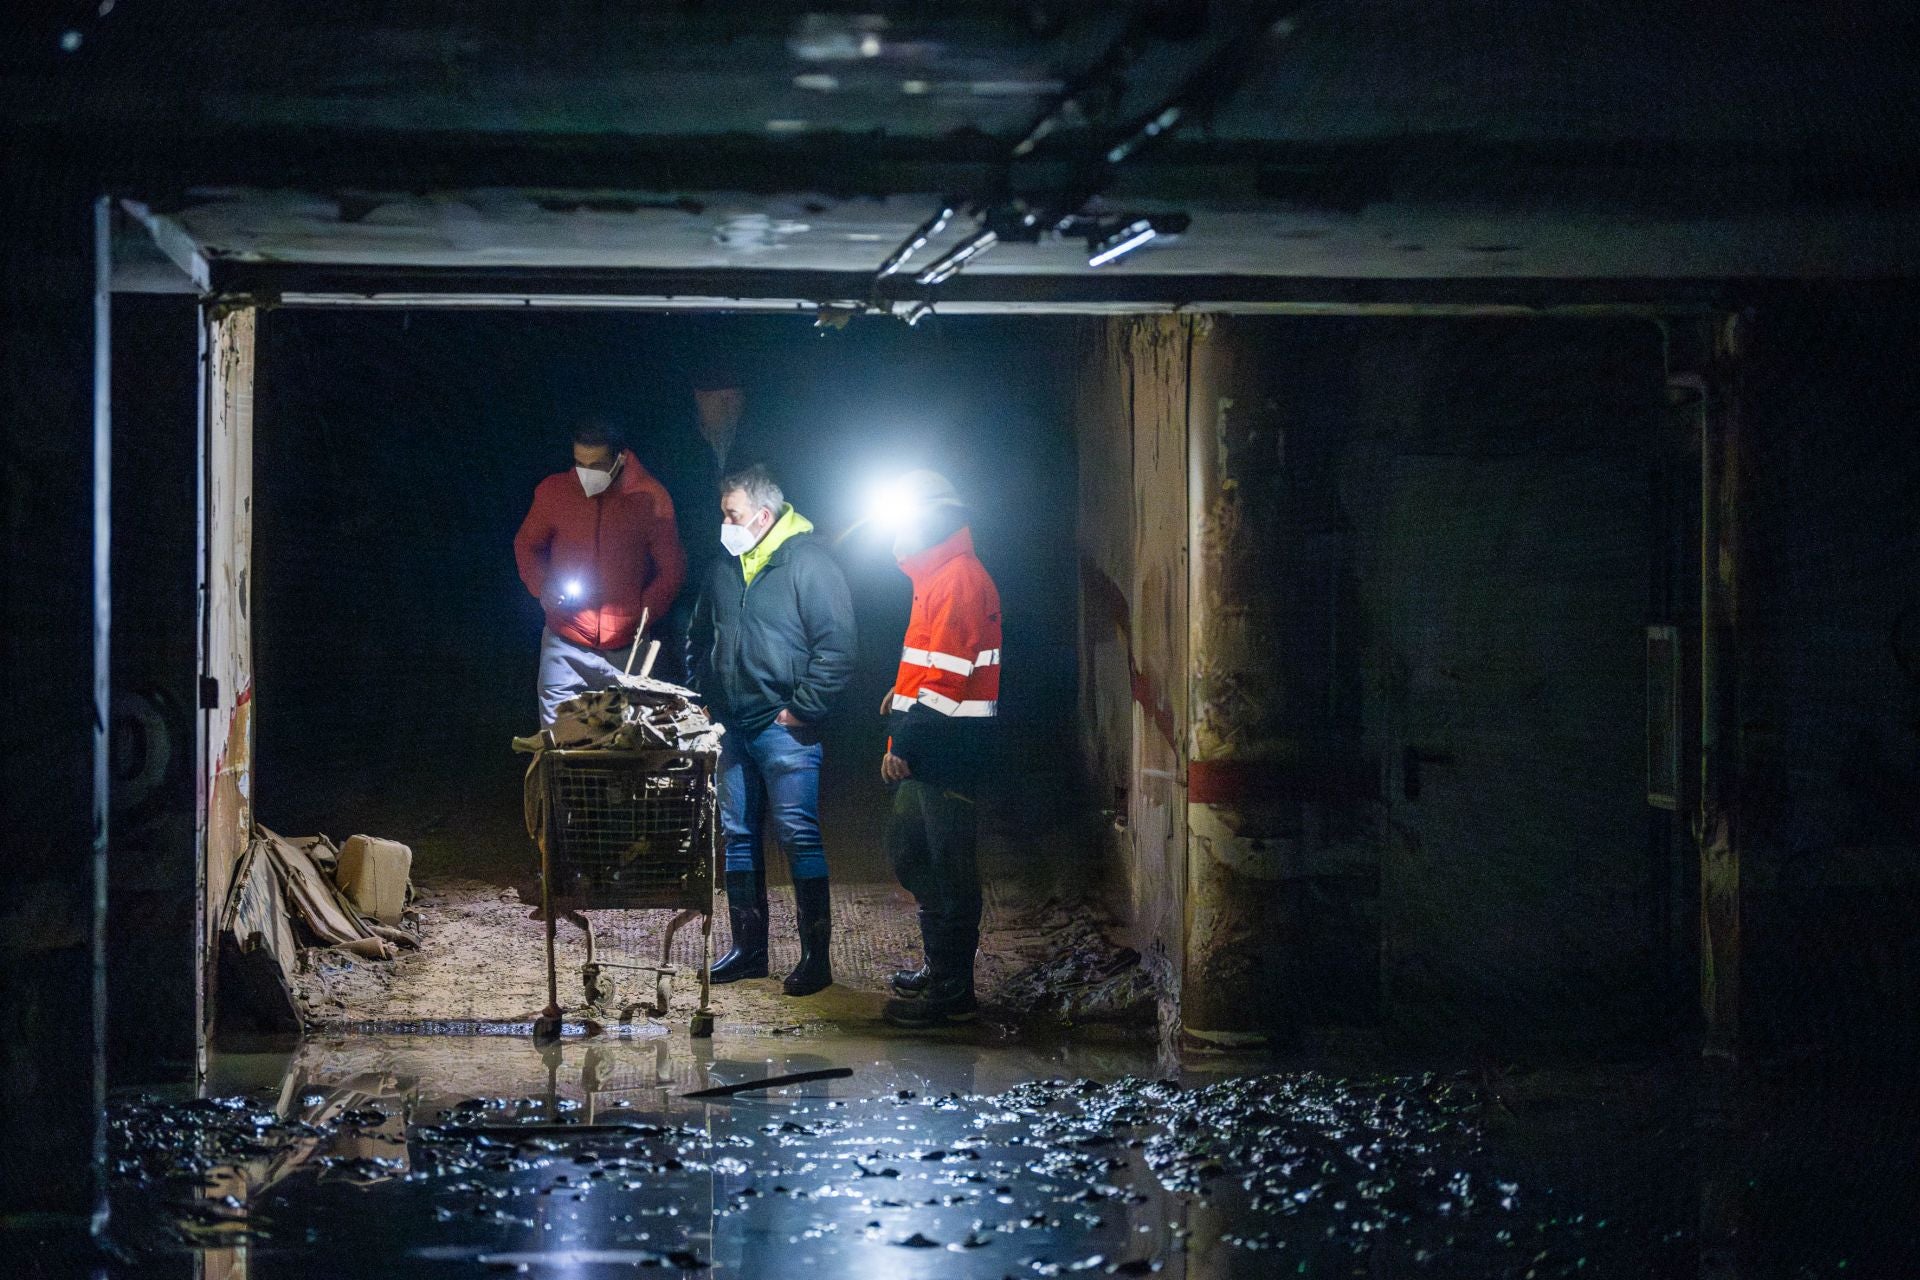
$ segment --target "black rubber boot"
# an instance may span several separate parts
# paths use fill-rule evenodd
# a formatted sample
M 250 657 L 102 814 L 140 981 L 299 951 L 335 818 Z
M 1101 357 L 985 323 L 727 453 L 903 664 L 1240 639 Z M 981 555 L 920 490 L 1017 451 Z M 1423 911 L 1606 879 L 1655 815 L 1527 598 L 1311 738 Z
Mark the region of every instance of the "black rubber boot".
M 895 971 L 890 979 L 890 986 L 895 993 L 904 996 L 916 995 L 925 991 L 931 979 L 931 969 L 924 960 L 918 969 Z
M 824 876 L 794 881 L 798 932 L 802 949 L 799 963 L 785 980 L 783 987 L 788 996 L 806 996 L 825 989 L 832 983 L 829 950 L 831 931 L 829 880 Z
M 765 900 L 759 897 L 755 873 L 728 871 L 725 880 L 732 941 L 732 947 L 710 970 L 711 982 L 718 984 L 768 976 L 767 911 Z
M 977 1017 L 978 1007 L 970 972 L 951 976 L 935 975 L 924 991 L 916 995 L 899 997 L 889 1000 L 883 1010 L 883 1019 L 890 1024 L 905 1028 L 918 1029 L 973 1021 Z

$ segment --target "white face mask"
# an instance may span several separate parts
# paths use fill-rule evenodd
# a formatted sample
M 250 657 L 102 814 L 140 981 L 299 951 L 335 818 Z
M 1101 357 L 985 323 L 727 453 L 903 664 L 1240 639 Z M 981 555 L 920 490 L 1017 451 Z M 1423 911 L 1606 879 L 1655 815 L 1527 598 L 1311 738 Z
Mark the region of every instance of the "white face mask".
M 611 472 L 576 465 L 575 469 L 585 493 L 590 497 L 598 496 L 612 484 L 613 476 Z
M 720 539 L 724 548 L 732 555 L 738 557 L 757 545 L 759 538 L 750 527 L 731 523 L 723 523 L 721 527 Z

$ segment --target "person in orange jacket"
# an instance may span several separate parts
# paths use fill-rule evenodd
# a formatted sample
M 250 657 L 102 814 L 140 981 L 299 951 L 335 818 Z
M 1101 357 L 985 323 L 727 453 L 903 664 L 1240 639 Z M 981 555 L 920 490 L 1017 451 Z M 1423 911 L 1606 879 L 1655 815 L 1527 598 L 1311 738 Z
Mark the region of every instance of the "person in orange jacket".
M 896 972 L 883 1016 L 891 1024 L 915 1028 L 971 1020 L 978 1012 L 972 977 L 983 905 L 976 860 L 978 768 L 997 714 L 1001 664 L 1001 607 L 996 585 L 975 553 L 968 513 L 950 482 L 933 471 L 914 471 L 894 487 L 901 511 L 893 555 L 914 586 L 913 603 L 896 680 L 884 706 L 891 732 L 880 772 L 894 793 L 886 840 L 891 868 L 919 905 L 924 961 L 919 970 Z
M 572 433 L 573 467 L 542 480 L 513 543 L 519 573 L 528 591 L 541 601 L 545 614 L 538 669 L 537 694 L 542 728 L 552 726 L 560 703 L 583 692 L 609 687 L 618 681 L 642 617 L 663 620 L 685 582 L 686 560 L 677 532 L 672 501 L 663 485 L 643 468 L 615 430 L 597 419 L 583 420 Z

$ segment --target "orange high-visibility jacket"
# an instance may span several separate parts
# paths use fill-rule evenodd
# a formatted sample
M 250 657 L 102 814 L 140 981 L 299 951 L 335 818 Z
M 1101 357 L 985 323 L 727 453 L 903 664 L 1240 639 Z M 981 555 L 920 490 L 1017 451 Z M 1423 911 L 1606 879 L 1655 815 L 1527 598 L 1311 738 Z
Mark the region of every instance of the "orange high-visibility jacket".
M 975 553 L 970 527 L 963 527 L 941 543 L 900 563 L 914 585 L 913 605 L 892 697 L 891 748 L 923 780 L 950 779 L 970 772 L 961 757 L 974 749 L 965 726 L 996 717 L 999 697 L 1002 630 L 1001 607 L 996 585 Z

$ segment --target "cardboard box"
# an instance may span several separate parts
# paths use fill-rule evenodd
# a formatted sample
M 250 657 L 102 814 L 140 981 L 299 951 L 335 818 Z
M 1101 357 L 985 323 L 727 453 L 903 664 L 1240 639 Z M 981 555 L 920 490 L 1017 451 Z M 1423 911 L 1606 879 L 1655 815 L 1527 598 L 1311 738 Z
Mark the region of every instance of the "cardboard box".
M 399 925 L 410 883 L 411 849 L 400 842 L 354 834 L 341 848 L 335 876 L 336 883 L 362 913 L 386 925 Z

